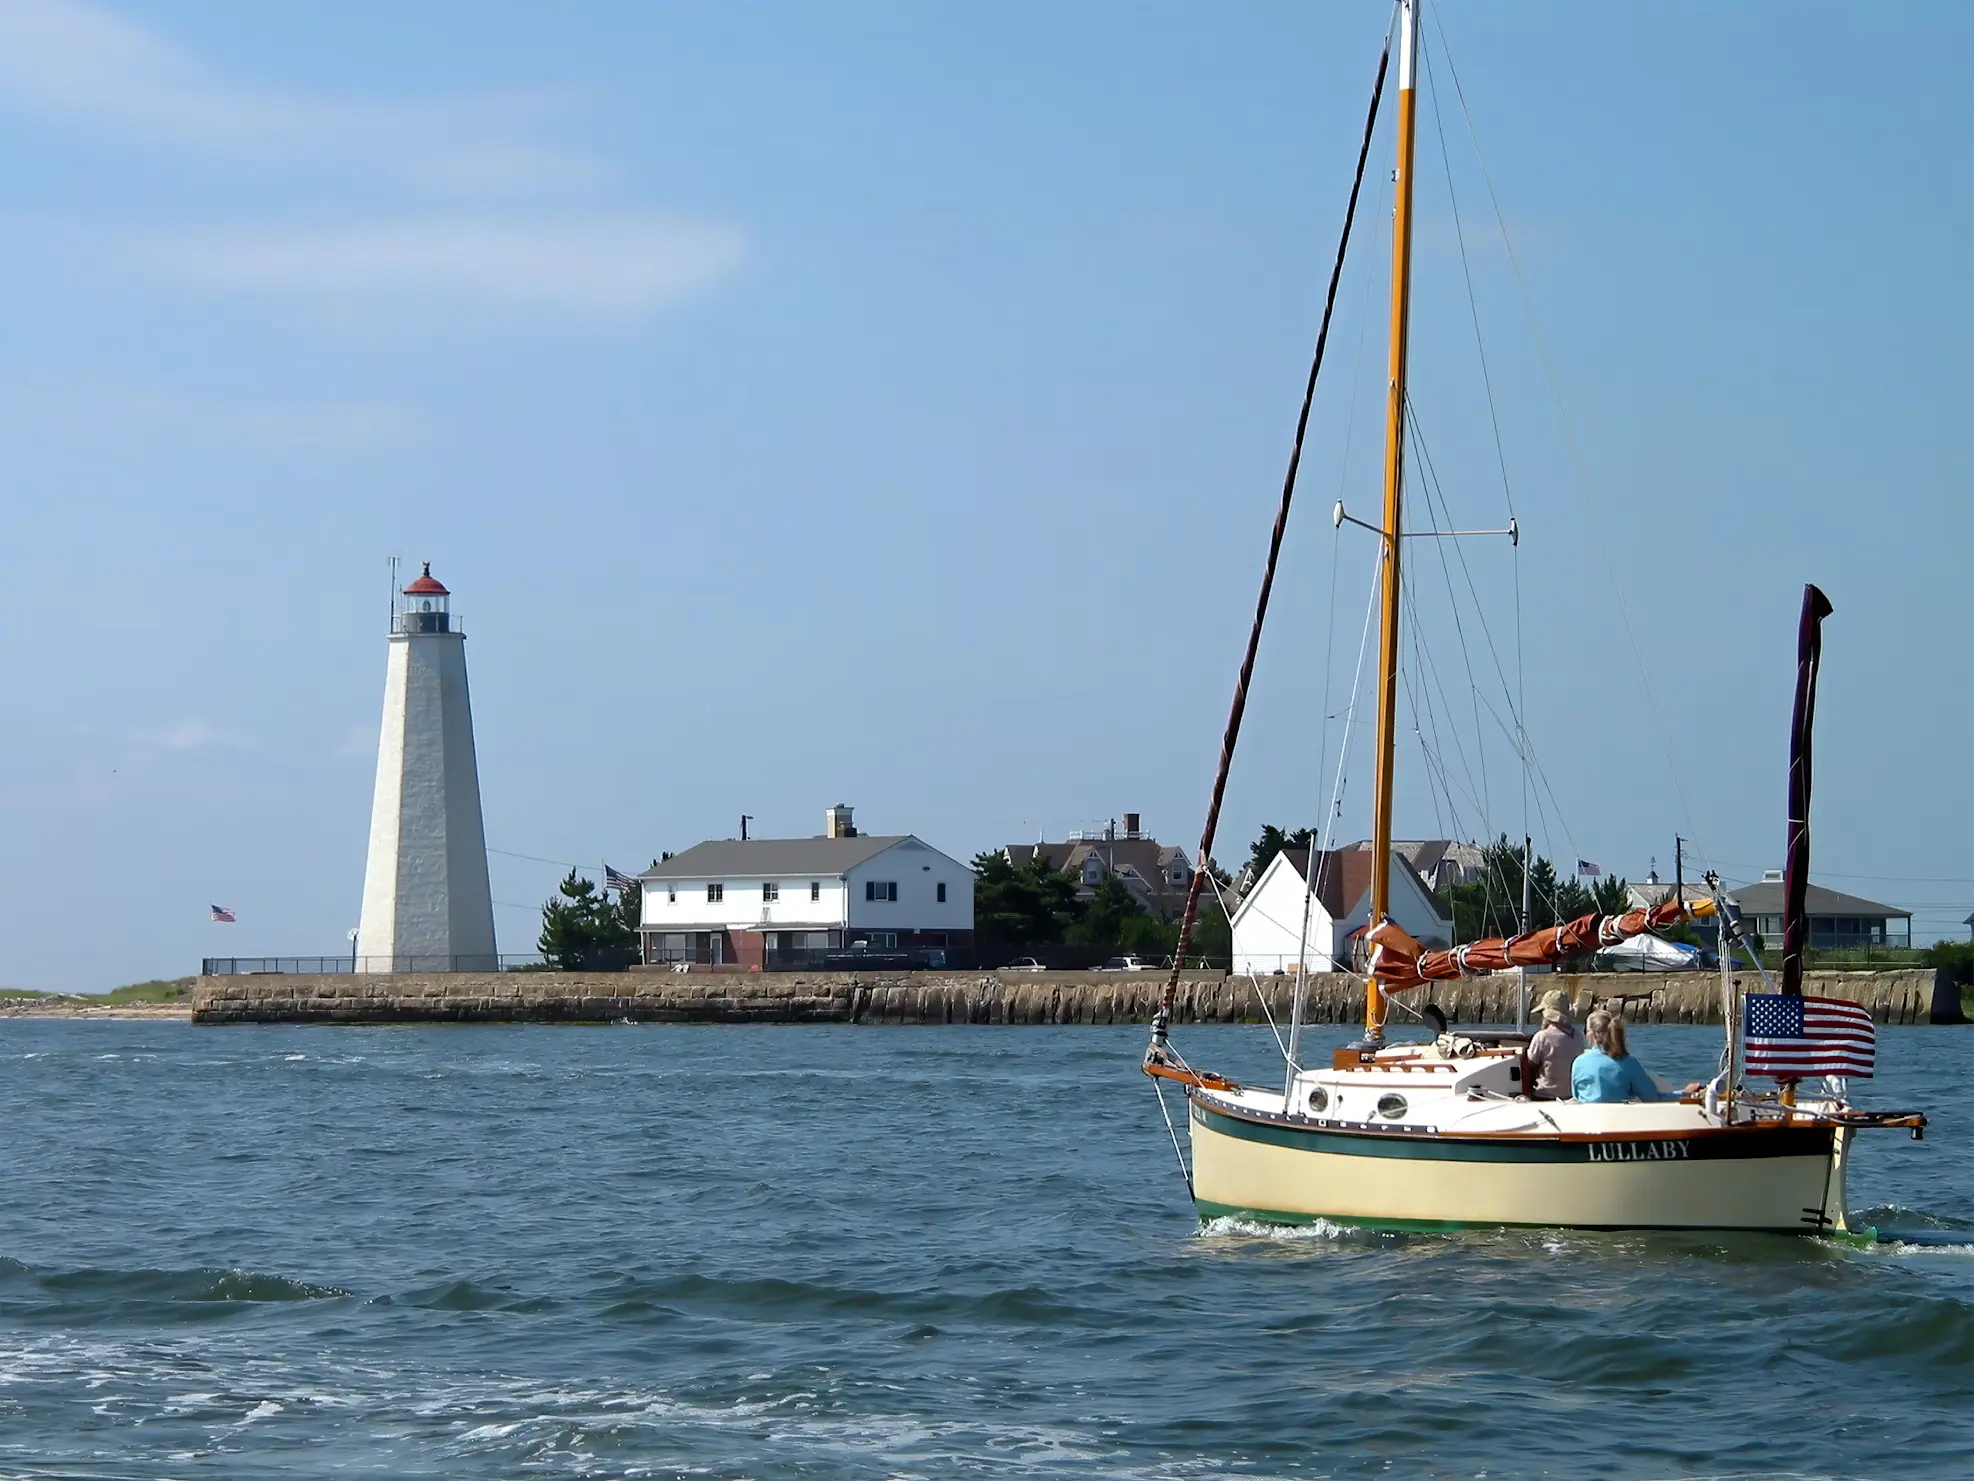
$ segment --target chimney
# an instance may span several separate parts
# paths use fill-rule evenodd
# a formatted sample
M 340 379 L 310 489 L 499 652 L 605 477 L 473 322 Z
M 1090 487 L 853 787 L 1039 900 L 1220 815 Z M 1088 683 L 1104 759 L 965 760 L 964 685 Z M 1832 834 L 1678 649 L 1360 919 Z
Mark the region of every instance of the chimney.
M 1137 839 L 1141 837 L 1140 814 L 1136 812 L 1126 812 L 1125 817 L 1125 834 L 1128 839 Z
M 852 810 L 850 806 L 840 803 L 826 810 L 826 838 L 853 838 L 857 836 L 857 831 L 852 822 Z

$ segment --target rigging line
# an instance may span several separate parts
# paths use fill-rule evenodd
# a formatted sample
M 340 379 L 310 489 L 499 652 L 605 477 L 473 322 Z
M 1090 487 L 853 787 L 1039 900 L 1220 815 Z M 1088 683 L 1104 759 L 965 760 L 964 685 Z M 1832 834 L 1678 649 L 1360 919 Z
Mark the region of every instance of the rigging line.
M 562 859 L 552 859 L 487 846 L 486 852 L 507 857 L 554 865 L 565 868 L 580 869 L 588 867 L 583 864 Z
M 1361 689 L 1369 638 L 1380 595 L 1379 579 L 1382 573 L 1383 549 L 1374 547 L 1370 590 L 1350 696 L 1343 720 L 1337 771 L 1332 791 L 1331 805 L 1324 821 L 1324 851 L 1326 868 L 1329 854 L 1334 850 L 1337 824 L 1340 818 L 1348 771 L 1348 757 L 1356 723 L 1355 715 Z
M 1444 514 L 1447 530 L 1455 528 L 1436 470 L 1428 453 L 1416 419 L 1416 412 L 1407 396 L 1407 430 L 1425 475 L 1420 482 L 1432 528 L 1439 529 L 1438 516 Z M 1469 686 L 1477 697 L 1479 691 L 1471 661 L 1471 655 L 1460 613 L 1460 605 L 1453 589 L 1446 546 L 1459 544 L 1458 540 L 1435 540 L 1449 599 L 1449 606 L 1460 644 Z M 1482 741 L 1478 707 L 1474 711 L 1482 816 L 1491 816 L 1491 796 L 1488 785 L 1485 747 Z M 1455 550 L 1467 579 L 1476 614 L 1492 649 L 1492 641 L 1478 595 L 1466 566 L 1464 552 Z M 1434 512 L 1435 491 L 1438 495 L 1439 515 Z
M 1510 741 L 1521 767 L 1524 793 L 1524 836 L 1531 831 L 1526 824 L 1528 805 L 1530 800 L 1529 775 L 1532 768 L 1540 777 L 1542 787 L 1549 787 L 1548 782 L 1527 727 L 1524 714 L 1509 695 L 1506 675 L 1464 551 L 1456 549 L 1453 556 L 1460 562 L 1465 580 L 1499 680 L 1504 701 L 1508 704 L 1514 723 L 1512 729 L 1501 722 L 1498 713 L 1493 717 Z M 1432 493 L 1436 490 L 1442 506 L 1446 509 L 1444 489 L 1436 473 L 1416 409 L 1410 423 L 1426 476 L 1421 485 L 1427 492 L 1429 504 Z M 1485 705 L 1485 694 L 1476 685 L 1474 693 L 1477 699 Z M 1555 804 L 1561 822 L 1561 807 L 1550 788 L 1551 801 Z M 1456 603 L 1448 575 L 1449 600 Z M 1518 647 L 1518 677 L 1521 672 L 1521 659 Z M 1519 561 L 1515 567 L 1519 583 Z M 1565 821 L 1563 825 L 1566 834 L 1570 832 Z M 1518 607 L 1518 645 L 1520 640 Z M 1540 799 L 1538 795 L 1535 799 L 1539 810 Z M 1446 515 L 1451 524 L 1450 508 Z M 1569 841 L 1574 849 L 1573 835 Z
M 1328 877 L 1347 779 L 1349 754 L 1372 622 L 1380 601 L 1383 550 L 1374 546 L 1368 597 L 1348 706 L 1341 728 L 1338 762 L 1329 810 L 1323 821 L 1323 846 L 1319 852 L 1315 849 L 1316 837 L 1312 832 L 1310 865 L 1304 871 L 1305 884 L 1302 917 L 1298 939 L 1298 975 L 1286 1061 L 1294 1067 L 1299 1048 L 1303 995 L 1305 991 L 1308 929 L 1314 901 Z M 1334 942 L 1331 951 L 1324 953 L 1335 966 Z M 1340 542 L 1340 530 L 1335 538 Z
M 1482 758 L 1477 792 L 1474 764 L 1467 759 L 1460 726 L 1454 722 L 1454 707 L 1430 647 L 1420 640 L 1425 677 L 1439 692 L 1439 703 L 1446 713 L 1448 729 L 1468 784 L 1467 795 L 1482 826 L 1482 831 L 1492 831 L 1485 775 L 1485 735 L 1480 731 L 1478 710 L 1475 711 L 1477 754 Z M 1449 603 L 1457 601 L 1448 576 Z M 1475 689 L 1468 667 L 1470 692 Z M 1415 630 L 1419 622 L 1415 616 Z
M 1422 752 L 1428 749 L 1425 724 L 1432 727 L 1431 750 L 1436 753 L 1439 749 L 1438 722 L 1429 691 L 1423 696 L 1424 725 L 1421 721 L 1421 696 L 1414 688 L 1411 673 L 1401 669 L 1400 675 L 1413 715 L 1415 734 Z M 1445 821 L 1440 809 L 1440 792 L 1447 792 L 1447 815 L 1453 814 L 1450 791 L 1443 777 L 1435 778 L 1434 771 L 1428 770 L 1428 789 L 1434 813 L 1435 837 L 1451 836 L 1444 831 Z M 1421 654 L 1420 628 L 1415 609 L 1409 623 L 1416 667 L 1421 675 L 1420 689 L 1424 688 L 1424 666 Z M 1433 785 L 1436 779 L 1438 783 L 1437 791 Z
M 1251 971 L 1246 974 L 1285 1062 L 1290 1060 L 1288 1048 L 1273 1017 L 1271 1008 L 1255 974 Z M 1233 929 L 1232 911 L 1227 905 L 1225 894 L 1216 886 L 1215 893 L 1228 924 L 1230 943 Z
M 1371 291 L 1377 279 L 1375 272 L 1367 270 L 1363 275 L 1364 295 L 1359 307 L 1359 331 L 1342 452 L 1339 464 L 1338 497 L 1341 501 L 1348 483 L 1350 451 L 1353 443 L 1355 419 L 1364 369 L 1364 357 L 1372 315 L 1369 311 Z M 1328 768 L 1328 733 L 1331 722 L 1337 718 L 1331 709 L 1332 699 L 1336 601 L 1342 541 L 1333 538 L 1325 638 L 1324 692 L 1318 764 L 1318 788 Z M 1339 770 L 1342 766 L 1342 750 L 1349 742 L 1349 725 L 1346 721 L 1340 740 Z
M 1621 619 L 1667 759 L 1670 776 L 1679 795 L 1685 827 L 1692 828 L 1692 801 L 1683 779 L 1672 734 L 1657 699 L 1629 605 L 1610 554 L 1609 537 L 1601 507 L 1563 401 L 1557 373 L 1535 314 L 1532 297 L 1511 239 L 1441 21 L 1434 6 L 1435 27 L 1439 30 L 1442 50 L 1446 52 L 1449 71 L 1475 153 L 1552 399 L 1579 488 L 1585 497 L 1598 538 L 1598 550 L 1617 600 Z
M 1401 668 L 1399 677 L 1413 720 L 1413 735 L 1426 764 L 1429 798 L 1434 815 L 1435 836 L 1443 836 L 1444 818 L 1441 813 L 1439 790 L 1435 783 L 1435 758 L 1426 737 L 1421 720 L 1419 703 L 1413 688 L 1410 674 Z M 1416 648 L 1416 631 L 1413 641 Z
M 1428 721 L 1432 727 L 1432 743 L 1438 755 L 1442 774 L 1439 781 L 1447 797 L 1448 813 L 1453 816 L 1457 828 L 1459 811 L 1452 798 L 1450 779 L 1445 776 L 1444 745 L 1439 735 L 1438 712 L 1432 701 L 1432 687 L 1439 686 L 1442 704 L 1448 711 L 1448 730 L 1452 735 L 1457 749 L 1460 742 L 1458 727 L 1452 724 L 1450 705 L 1446 704 L 1443 685 L 1422 636 L 1422 627 L 1415 605 L 1408 604 L 1407 615 Z M 1411 691 L 1409 675 L 1401 674 L 1408 684 L 1408 695 Z M 1463 769 L 1466 765 L 1463 752 L 1461 758 Z M 1470 794 L 1472 777 L 1469 771 Z M 1436 821 L 1437 817 L 1437 799 L 1435 799 Z
M 1435 76 L 1429 51 L 1421 47 L 1428 80 L 1428 90 L 1432 100 L 1435 124 L 1449 196 L 1477 352 L 1497 455 L 1497 462 L 1510 517 L 1515 515 L 1512 487 L 1505 460 L 1505 452 L 1479 318 L 1470 265 L 1443 126 L 1443 114 L 1438 104 Z
M 1441 548 L 1441 564 L 1447 568 L 1449 599 L 1455 601 L 1456 624 L 1458 607 L 1453 595 L 1445 545 L 1453 544 L 1452 558 L 1460 563 L 1476 618 L 1480 625 L 1504 696 L 1510 691 L 1507 677 L 1469 565 L 1459 541 L 1435 541 Z M 1416 407 L 1408 398 L 1408 428 L 1427 475 L 1425 486 L 1429 499 L 1436 493 L 1449 527 L 1453 525 L 1449 504 L 1426 441 Z
M 1516 517 L 1512 486 L 1505 459 L 1505 447 L 1480 323 L 1469 258 L 1444 129 L 1444 115 L 1438 99 L 1436 77 L 1430 52 L 1423 49 L 1435 125 L 1449 196 L 1476 347 L 1506 504 L 1511 520 Z M 1526 727 L 1526 680 L 1524 630 L 1519 545 L 1517 541 L 1511 557 L 1514 595 L 1516 676 L 1516 718 L 1518 727 Z M 1522 761 L 1521 791 L 1523 832 L 1529 834 L 1530 780 L 1525 747 L 1518 745 L 1517 751 Z M 1446 41 L 1441 27 L 1441 42 Z
M 1336 298 L 1390 59 L 1390 32 L 1380 54 L 1357 164 L 1319 330 L 1270 543 L 1255 614 L 1236 685 L 1208 811 L 1176 943 L 1173 969 L 1163 991 L 1155 1031 L 1154 1050 L 1163 1043 L 1183 961 L 1196 922 L 1200 891 L 1210 860 L 1227 779 L 1239 731 L 1295 488 L 1310 411 L 1327 344 Z
M 1577 848 L 1573 833 L 1568 824 L 1560 801 L 1556 796 L 1538 756 L 1530 749 L 1527 760 L 1541 786 L 1535 800 L 1540 808 L 1540 791 L 1547 791 L 1556 815 L 1556 820 L 1573 854 Z M 1483 698 L 1482 703 L 1497 726 L 1513 742 L 1514 734 L 1493 708 Z M 1549 843 L 1545 833 L 1545 847 Z
M 1166 1105 L 1163 1088 L 1158 1079 L 1154 1078 L 1151 1081 L 1184 1181 L 1190 1198 L 1194 1191 L 1193 1179 L 1182 1150 L 1170 1115 Z

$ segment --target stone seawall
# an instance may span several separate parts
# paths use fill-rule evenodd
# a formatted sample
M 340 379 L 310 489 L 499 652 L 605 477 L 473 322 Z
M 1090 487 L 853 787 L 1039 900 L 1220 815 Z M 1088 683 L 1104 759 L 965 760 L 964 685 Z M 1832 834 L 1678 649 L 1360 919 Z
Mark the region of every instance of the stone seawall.
M 1148 1024 L 1164 989 L 1162 973 L 895 972 L 891 973 L 350 974 L 202 977 L 192 997 L 192 1017 L 199 1023 L 324 1023 L 601 1022 L 914 1024 Z M 1531 993 L 1562 987 L 1582 1013 L 1622 997 L 1625 1016 L 1634 1022 L 1719 1023 L 1720 983 L 1712 973 L 1662 977 L 1604 974 L 1532 976 Z M 1177 1023 L 1261 1022 L 1263 996 L 1277 1021 L 1288 1018 L 1293 978 L 1194 973 L 1181 980 L 1173 1014 Z M 1867 973 L 1807 973 L 1805 992 L 1865 1003 L 1881 1023 L 1927 1023 L 1932 990 L 1930 970 Z M 1505 1024 L 1515 1020 L 1517 983 L 1505 976 L 1436 984 L 1430 996 L 1457 1025 Z M 1362 1018 L 1364 989 L 1357 980 L 1340 974 L 1311 977 L 1308 1018 L 1315 1023 L 1353 1023 Z M 1394 1026 L 1413 1021 L 1403 1006 L 1393 1008 Z M 1417 1005 L 1426 995 L 1412 991 L 1398 1001 Z

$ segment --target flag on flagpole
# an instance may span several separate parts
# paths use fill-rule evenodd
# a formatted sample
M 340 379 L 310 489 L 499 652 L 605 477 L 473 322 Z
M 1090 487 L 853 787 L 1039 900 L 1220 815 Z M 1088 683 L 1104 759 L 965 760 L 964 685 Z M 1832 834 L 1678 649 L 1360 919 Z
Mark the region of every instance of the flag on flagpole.
M 227 908 L 213 903 L 210 908 L 212 921 L 220 923 L 235 923 L 236 919 L 234 912 Z
M 1828 998 L 1774 994 L 1748 994 L 1745 1004 L 1745 1062 L 1748 1072 L 1787 1080 L 1822 1075 L 1872 1077 L 1875 1064 L 1875 1026 L 1870 1012 L 1860 1004 Z
M 635 879 L 610 866 L 606 862 L 604 866 L 606 889 L 623 890 L 636 888 L 639 882 Z
M 1580 876 L 1596 878 L 1601 877 L 1604 872 L 1599 864 L 1579 858 L 1576 864 L 1576 873 Z

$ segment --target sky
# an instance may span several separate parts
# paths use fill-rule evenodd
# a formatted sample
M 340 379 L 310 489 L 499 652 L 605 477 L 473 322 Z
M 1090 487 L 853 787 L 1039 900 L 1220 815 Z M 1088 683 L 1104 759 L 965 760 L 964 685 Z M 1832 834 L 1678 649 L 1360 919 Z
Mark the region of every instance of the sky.
M 357 917 L 381 706 L 390 557 L 431 562 L 463 619 L 501 948 L 531 950 L 541 901 L 568 865 L 634 867 L 707 837 L 812 835 L 837 801 L 869 832 L 913 832 L 957 857 L 1138 812 L 1162 840 L 1196 846 L 1389 12 L 1384 4 L 420 4 L 0 1 L 0 986 L 79 991 L 194 971 L 202 954 L 340 953 Z M 1531 835 L 1551 858 L 1670 876 L 1675 834 L 1732 882 L 1781 864 L 1795 620 L 1806 580 L 1829 593 L 1812 834 L 1820 882 L 1913 910 L 1920 940 L 1963 935 L 1974 892 L 1974 166 L 1974 11 L 1963 5 L 1443 3 L 1425 15 L 1412 354 L 1412 523 L 1522 534 L 1412 543 L 1397 824 L 1402 837 Z M 1392 144 L 1381 121 L 1216 856 L 1237 866 L 1263 822 L 1369 832 L 1368 683 L 1351 706 L 1373 537 L 1328 515 L 1378 504 Z

